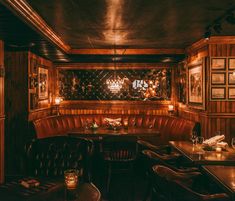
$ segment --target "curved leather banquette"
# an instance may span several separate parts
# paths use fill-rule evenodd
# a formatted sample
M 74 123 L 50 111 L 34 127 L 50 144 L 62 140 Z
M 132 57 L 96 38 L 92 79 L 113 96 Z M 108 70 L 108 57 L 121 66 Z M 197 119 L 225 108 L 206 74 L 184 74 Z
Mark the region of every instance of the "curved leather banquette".
M 106 126 L 105 118 L 112 118 L 114 119 L 121 118 L 121 123 L 128 122 L 128 127 L 133 127 L 156 128 L 160 133 L 160 139 L 161 143 L 166 142 L 170 140 L 185 140 L 190 139 L 190 135 L 191 135 L 194 128 L 195 128 L 196 122 L 190 121 L 182 118 L 171 116 L 149 115 L 135 115 L 129 114 L 131 115 L 111 114 L 83 114 L 79 115 L 69 115 L 51 116 L 44 118 L 36 120 L 33 122 L 36 133 L 36 138 L 44 138 L 52 136 L 61 135 L 66 135 L 69 131 L 78 129 L 84 126 L 89 123 L 96 122 L 99 127 Z

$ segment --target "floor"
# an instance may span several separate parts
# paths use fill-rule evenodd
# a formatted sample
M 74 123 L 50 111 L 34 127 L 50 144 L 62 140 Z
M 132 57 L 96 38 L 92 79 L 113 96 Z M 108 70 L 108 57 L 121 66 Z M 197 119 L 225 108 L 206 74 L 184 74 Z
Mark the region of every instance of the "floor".
M 145 172 L 141 166 L 139 162 L 134 165 L 134 169 L 133 173 L 134 177 L 131 177 L 129 172 L 122 172 L 116 171 L 112 174 L 111 178 L 109 194 L 106 190 L 107 188 L 107 170 L 104 164 L 101 165 L 95 162 L 96 166 L 96 173 L 93 180 L 95 184 L 100 190 L 102 194 L 103 200 L 104 201 L 142 201 L 146 192 L 148 183 L 147 179 L 145 175 Z

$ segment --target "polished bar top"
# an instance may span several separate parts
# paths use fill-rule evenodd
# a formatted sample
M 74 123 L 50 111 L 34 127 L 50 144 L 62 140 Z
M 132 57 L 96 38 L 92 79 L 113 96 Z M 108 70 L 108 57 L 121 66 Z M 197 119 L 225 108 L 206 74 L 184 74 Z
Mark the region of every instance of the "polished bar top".
M 102 128 L 92 129 L 84 129 L 84 128 L 73 130 L 69 132 L 69 135 L 76 135 L 95 136 L 102 136 L 113 135 L 117 135 L 138 136 L 142 137 L 141 136 L 147 137 L 148 136 L 159 136 L 160 134 L 159 130 L 152 128 L 129 128 L 125 129 L 123 128 L 115 130 L 101 127 Z
M 221 166 L 213 165 L 210 165 L 206 166 L 202 166 L 203 170 L 213 178 L 214 178 L 216 182 L 220 184 L 227 192 L 235 198 L 235 166 Z
M 196 164 L 202 164 L 226 165 L 235 165 L 235 150 L 229 148 L 228 147 L 226 151 L 217 152 L 215 151 L 204 151 L 201 145 L 193 145 L 191 142 L 187 141 L 170 141 L 171 146 L 172 146 L 176 149 L 192 162 Z

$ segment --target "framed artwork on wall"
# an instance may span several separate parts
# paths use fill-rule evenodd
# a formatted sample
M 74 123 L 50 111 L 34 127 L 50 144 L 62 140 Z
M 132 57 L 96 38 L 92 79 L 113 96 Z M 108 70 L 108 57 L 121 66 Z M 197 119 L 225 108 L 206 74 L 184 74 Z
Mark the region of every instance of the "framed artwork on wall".
M 205 76 L 204 63 L 204 59 L 193 65 L 189 65 L 188 68 L 188 105 L 191 107 L 198 109 L 205 109 Z
M 235 99 L 235 87 L 229 87 L 228 90 L 228 98 L 231 99 Z
M 226 74 L 224 73 L 211 73 L 211 84 L 214 85 L 221 85 L 222 83 L 222 85 L 226 84 Z
M 30 61 L 30 74 L 37 74 L 37 60 L 33 58 L 31 58 Z
M 47 68 L 39 67 L 38 70 L 38 97 L 40 100 L 45 99 L 49 98 L 48 97 L 48 70 Z
M 226 58 L 212 58 L 211 61 L 211 69 L 214 70 L 225 70 L 226 68 Z
M 228 83 L 231 84 L 235 84 L 235 74 L 232 72 L 228 74 Z
M 228 61 L 228 66 L 230 70 L 235 70 L 235 58 L 229 58 Z
M 211 99 L 213 100 L 217 100 L 226 99 L 226 87 L 211 87 Z

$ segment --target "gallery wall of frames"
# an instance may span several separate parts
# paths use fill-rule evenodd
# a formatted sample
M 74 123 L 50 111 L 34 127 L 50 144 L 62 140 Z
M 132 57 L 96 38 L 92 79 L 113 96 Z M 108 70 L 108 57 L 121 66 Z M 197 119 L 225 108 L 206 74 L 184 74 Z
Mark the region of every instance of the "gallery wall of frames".
M 210 58 L 210 100 L 213 101 L 225 101 L 223 100 L 230 101 L 234 101 L 235 99 L 235 57 L 214 57 Z

